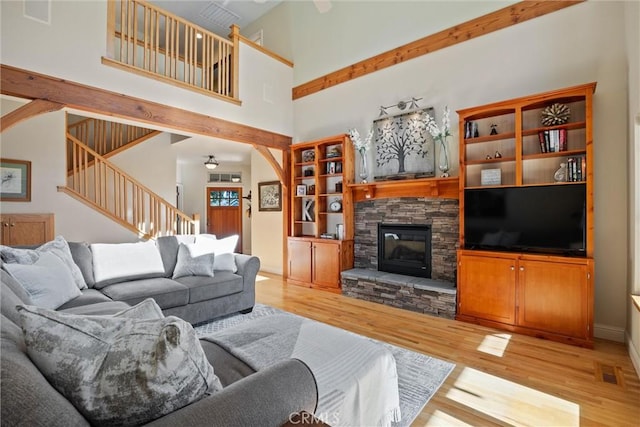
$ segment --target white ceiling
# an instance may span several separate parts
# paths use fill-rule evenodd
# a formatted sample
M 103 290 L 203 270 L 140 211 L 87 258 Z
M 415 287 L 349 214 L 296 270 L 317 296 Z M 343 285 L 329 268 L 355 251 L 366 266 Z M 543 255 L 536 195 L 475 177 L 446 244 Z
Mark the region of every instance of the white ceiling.
M 172 148 L 175 152 L 178 163 L 188 163 L 192 164 L 205 162 L 209 155 L 214 155 L 220 166 L 235 165 L 249 165 L 251 161 L 251 152 L 253 148 L 250 144 L 241 143 L 202 136 L 194 136 L 172 144 Z
M 241 29 L 246 27 L 251 23 L 279 4 L 281 0 L 182 0 L 178 1 L 158 0 L 151 0 L 150 3 L 200 26 L 212 32 L 224 37 L 228 36 L 230 32 L 230 24 L 237 24 Z

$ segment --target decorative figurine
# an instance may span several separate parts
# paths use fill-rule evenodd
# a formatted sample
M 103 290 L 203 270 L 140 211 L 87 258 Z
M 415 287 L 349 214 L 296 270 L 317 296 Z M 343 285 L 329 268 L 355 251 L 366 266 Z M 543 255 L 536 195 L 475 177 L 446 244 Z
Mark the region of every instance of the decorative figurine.
M 499 159 L 497 158 L 502 158 L 502 154 L 498 151 L 496 151 L 494 157 L 494 158 Z
M 488 154 L 486 157 L 486 160 L 491 160 L 492 158 L 492 156 Z
M 565 163 L 560 163 L 560 168 L 555 172 L 554 176 L 554 180 L 557 182 L 564 182 L 566 181 L 567 173 L 567 164 Z
M 497 135 L 498 133 L 497 128 L 497 124 L 491 124 L 490 126 L 491 128 L 490 135 Z

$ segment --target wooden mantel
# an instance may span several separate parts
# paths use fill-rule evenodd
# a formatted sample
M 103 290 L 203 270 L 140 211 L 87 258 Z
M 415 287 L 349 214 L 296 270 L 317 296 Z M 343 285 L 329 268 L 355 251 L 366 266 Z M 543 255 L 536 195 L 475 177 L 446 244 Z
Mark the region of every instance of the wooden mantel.
M 357 183 L 348 185 L 352 192 L 354 202 L 386 198 L 407 197 L 434 197 L 454 199 L 459 199 L 458 177 L 449 177 L 447 178 L 426 178 L 402 180 L 380 181 L 369 183 Z

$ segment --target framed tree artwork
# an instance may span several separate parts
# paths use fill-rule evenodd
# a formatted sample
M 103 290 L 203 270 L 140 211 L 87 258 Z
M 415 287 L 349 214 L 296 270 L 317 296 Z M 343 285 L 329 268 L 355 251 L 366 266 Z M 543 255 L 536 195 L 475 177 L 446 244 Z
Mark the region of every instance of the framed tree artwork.
M 398 179 L 407 178 L 430 177 L 435 175 L 435 151 L 434 142 L 426 127 L 426 114 L 434 116 L 434 108 L 427 108 L 381 118 L 374 121 L 375 140 L 375 179 Z
M 280 181 L 270 181 L 268 182 L 264 182 L 258 183 L 259 197 L 259 211 L 282 211 L 282 193 Z
M 29 202 L 31 199 L 31 162 L 28 161 L 0 158 L 0 174 L 1 178 L 0 195 L 0 201 Z

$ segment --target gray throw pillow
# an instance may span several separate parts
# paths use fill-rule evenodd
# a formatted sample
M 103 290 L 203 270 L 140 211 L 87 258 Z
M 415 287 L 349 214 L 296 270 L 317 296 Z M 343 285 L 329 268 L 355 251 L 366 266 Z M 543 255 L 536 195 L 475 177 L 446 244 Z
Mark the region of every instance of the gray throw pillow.
M 62 394 L 94 425 L 110 426 L 143 424 L 167 414 L 222 389 L 221 385 L 206 357 L 193 328 L 188 322 L 173 316 L 159 319 L 133 319 L 125 317 L 93 316 L 79 316 L 21 304 L 19 308 L 28 355 L 48 381 Z
M 204 254 L 196 244 L 188 244 L 180 243 L 178 250 L 176 265 L 174 269 L 173 277 L 174 279 L 186 276 L 199 276 L 214 277 L 214 263 L 216 255 L 213 252 Z
M 22 249 L 5 246 L 0 246 L 0 256 L 5 263 L 30 264 L 35 263 L 41 254 L 46 252 L 51 253 L 60 259 L 69 271 L 75 283 L 79 289 L 86 289 L 87 285 L 80 269 L 74 262 L 68 243 L 62 236 L 56 236 L 54 240 L 46 243 L 35 249 Z
M 32 264 L 17 264 L 7 263 L 3 264 L 3 268 L 28 292 L 32 304 L 46 308 L 55 309 L 67 302 L 81 295 L 81 292 L 76 285 L 68 269 L 58 257 L 52 253 L 45 252 L 38 255 L 38 259 Z

